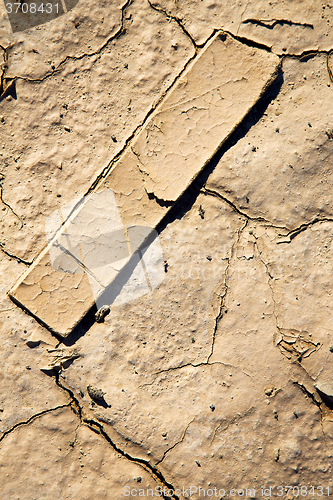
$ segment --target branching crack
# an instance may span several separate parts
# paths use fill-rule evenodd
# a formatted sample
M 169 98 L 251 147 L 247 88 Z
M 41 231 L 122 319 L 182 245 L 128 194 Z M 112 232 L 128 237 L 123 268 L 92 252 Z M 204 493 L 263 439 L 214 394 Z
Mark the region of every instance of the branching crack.
M 182 24 L 182 20 L 177 17 L 172 15 L 165 10 L 162 9 L 162 8 L 155 5 L 149 0 L 147 0 L 151 8 L 156 11 L 162 13 L 169 19 L 171 19 L 176 22 L 186 36 L 189 38 L 193 45 L 196 50 L 200 46 L 196 44 L 195 40 L 185 27 L 183 23 Z M 204 42 L 207 43 L 207 42 L 208 41 Z
M 236 204 L 218 192 L 214 190 L 207 188 L 205 186 L 199 191 L 206 195 L 210 195 L 219 198 L 225 202 L 237 213 L 248 220 L 253 221 L 264 223 L 265 226 L 287 231 L 287 228 L 284 226 L 277 226 L 268 221 L 262 217 L 252 217 L 239 209 L 236 205 Z
M 83 408 L 81 406 L 79 401 L 72 390 L 61 383 L 60 378 L 60 374 L 56 372 L 55 379 L 57 386 L 66 392 L 70 398 L 71 401 L 69 405 L 73 412 L 80 418 L 80 422 L 88 426 L 93 431 L 101 435 L 114 450 L 116 452 L 128 460 L 140 466 L 148 472 L 153 478 L 158 483 L 169 491 L 172 490 L 174 493 L 175 488 L 167 481 L 157 467 L 153 465 L 148 461 L 144 459 L 133 457 L 118 447 L 112 440 L 105 430 L 102 424 L 95 420 L 86 416 L 85 416 Z M 170 498 L 161 492 L 161 499 L 170 500 Z M 179 500 L 179 497 L 175 493 L 170 497 L 175 500 Z
M 141 384 L 140 388 L 147 386 L 153 385 L 156 380 L 160 374 L 166 373 L 168 372 L 180 370 L 187 367 L 191 366 L 195 368 L 201 367 L 204 366 L 208 366 L 217 365 L 217 364 L 232 368 L 237 369 L 237 367 L 233 365 L 217 361 L 216 362 L 212 362 L 208 363 L 207 361 L 205 362 L 201 362 L 196 364 L 194 363 L 189 362 L 182 365 L 161 370 L 152 374 L 155 376 L 156 374 L 156 376 L 152 382 L 145 384 Z
M 236 248 L 238 244 L 242 233 L 248 223 L 247 218 L 242 228 L 238 232 L 237 240 L 233 244 L 231 249 L 231 253 L 225 272 L 224 283 L 225 289 L 224 294 L 220 296 L 220 305 L 218 313 L 215 319 L 215 323 L 212 340 L 211 351 L 207 359 L 207 364 L 209 364 L 209 361 L 213 354 L 214 350 L 215 341 L 218 324 L 223 315 L 225 304 L 225 300 L 229 289 L 227 284 L 228 278 L 228 273 L 230 266 L 232 260 L 235 252 L 235 248 Z
M 9 434 L 15 430 L 16 428 L 30 424 L 32 421 L 46 414 L 57 410 L 63 408 L 70 407 L 71 403 L 67 403 L 69 404 L 60 405 L 56 407 L 45 410 L 42 411 L 33 415 L 26 420 L 21 422 L 19 422 L 3 433 L 0 438 L 0 442 Z

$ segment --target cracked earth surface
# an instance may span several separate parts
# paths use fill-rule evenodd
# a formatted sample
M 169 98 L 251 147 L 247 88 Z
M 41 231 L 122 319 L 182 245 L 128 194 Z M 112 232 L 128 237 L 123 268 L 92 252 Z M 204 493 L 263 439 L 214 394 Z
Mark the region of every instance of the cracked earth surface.
M 81 0 L 70 12 L 46 24 L 12 34 L 2 2 L 0 6 L 0 291 L 1 354 L 0 437 L 0 499 L 116 499 L 148 496 L 147 491 L 164 491 L 159 497 L 200 500 L 198 488 L 226 491 L 215 498 L 233 498 L 232 490 L 253 489 L 240 498 L 264 498 L 260 488 L 287 486 L 314 488 L 311 499 L 319 497 L 321 488 L 332 490 L 333 384 L 332 274 L 333 210 L 331 157 L 333 152 L 332 97 L 333 5 L 308 2 L 212 2 L 166 1 L 88 2 Z M 90 249 L 83 256 L 64 248 L 76 271 L 58 273 L 52 266 L 45 225 L 54 212 L 62 209 L 64 234 L 76 219 L 85 235 L 97 224 L 97 216 L 83 217 L 86 200 L 112 189 L 121 223 L 128 228 L 138 225 L 156 228 L 163 260 L 157 265 L 164 278 L 147 292 L 138 293 L 130 300 L 116 300 L 101 322 L 96 322 L 92 278 L 107 290 L 111 281 L 87 265 Z M 108 273 L 139 276 L 126 259 L 115 266 L 105 264 Z M 299 498 L 294 490 L 283 490 L 282 499 Z M 128 278 L 127 293 L 135 285 Z M 146 233 L 135 244 L 140 248 Z

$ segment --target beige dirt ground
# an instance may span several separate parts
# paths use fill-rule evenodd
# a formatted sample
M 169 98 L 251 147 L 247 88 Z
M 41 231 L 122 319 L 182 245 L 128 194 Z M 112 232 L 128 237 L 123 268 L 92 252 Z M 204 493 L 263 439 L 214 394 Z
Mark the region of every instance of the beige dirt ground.
M 168 1 L 89 2 L 82 0 L 65 15 L 29 30 L 12 33 L 3 2 L 0 6 L 0 285 L 1 363 L 0 426 L 0 500 L 22 500 L 160 498 L 179 500 L 250 498 L 316 499 L 332 497 L 333 381 L 332 273 L 333 269 L 332 121 L 333 61 L 333 5 L 316 2 L 274 2 Z M 103 237 L 113 206 L 95 203 L 90 216 L 90 200 L 99 200 L 113 190 L 115 229 L 125 227 L 130 256 L 110 263 Z M 146 235 L 144 231 L 131 240 L 131 230 L 140 225 L 158 230 L 152 269 L 132 262 Z M 114 303 L 102 322 L 94 321 L 101 290 L 109 291 L 110 283 L 123 289 Z M 82 238 L 102 237 L 97 261 L 93 246 L 78 254 L 63 241 L 76 230 Z M 50 242 L 47 225 L 54 213 L 62 214 L 64 224 Z M 54 242 L 61 244 L 60 268 L 53 263 Z M 147 278 L 149 291 L 141 284 Z

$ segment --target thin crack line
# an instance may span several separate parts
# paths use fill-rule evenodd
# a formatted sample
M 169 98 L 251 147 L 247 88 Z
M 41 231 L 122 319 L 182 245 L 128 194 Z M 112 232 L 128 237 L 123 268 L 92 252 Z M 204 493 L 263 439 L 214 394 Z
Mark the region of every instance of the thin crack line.
M 328 52 L 326 56 L 326 64 L 329 77 L 332 82 L 333 82 L 333 74 L 331 69 L 329 63 L 330 56 L 332 52 L 332 50 Z
M 10 209 L 11 212 L 20 220 L 21 224 L 21 229 L 23 226 L 23 222 L 19 216 L 12 208 L 8 203 L 4 201 L 3 196 L 3 187 L 0 183 L 0 199 L 3 204 Z
M 236 35 L 238 36 L 238 33 L 241 25 L 243 21 L 243 16 L 244 16 L 250 2 L 250 0 L 249 0 L 246 5 L 242 13 L 241 13 L 239 25 L 237 29 Z
M 274 279 L 269 270 L 268 264 L 266 263 L 262 257 L 262 253 L 259 248 L 257 242 L 258 238 L 255 237 L 256 241 L 254 243 L 255 249 L 257 250 L 259 259 L 264 266 L 268 277 L 268 285 L 270 289 L 273 303 L 273 315 L 275 319 L 275 322 L 276 328 L 279 334 L 283 337 L 282 335 L 281 328 L 278 323 L 278 317 L 276 309 L 277 305 L 276 301 L 275 300 L 274 292 L 272 284 L 272 282 Z M 273 340 L 274 345 L 278 345 L 280 343 L 275 344 L 276 340 L 276 336 L 274 333 Z
M 256 408 L 256 406 L 252 406 L 242 414 L 238 414 L 233 417 L 221 430 L 223 432 L 229 428 L 232 424 L 241 419 L 247 416 L 253 412 Z M 219 428 L 221 427 L 222 423 L 221 421 L 220 423 L 215 429 L 211 440 L 210 445 L 211 446 L 216 436 L 216 434 Z
M 178 441 L 172 446 L 165 451 L 162 457 L 159 461 L 157 461 L 155 465 L 157 466 L 158 465 L 164 460 L 166 455 L 177 446 L 182 443 L 185 437 L 187 431 L 192 422 L 196 419 L 194 417 L 188 424 L 185 429 L 180 440 Z
M 206 364 L 207 363 L 208 365 L 210 359 L 213 354 L 215 341 L 216 335 L 217 330 L 219 321 L 223 316 L 224 300 L 226 296 L 227 292 L 226 279 L 226 272 L 225 274 L 225 284 L 226 288 L 224 294 L 220 296 L 220 304 L 218 313 L 215 319 L 215 323 L 213 333 L 211 347 L 211 351 L 208 356 Z
M 83 274 L 83 272 L 90 275 L 93 279 L 95 279 L 98 284 L 104 288 L 101 282 L 100 281 L 88 267 L 84 264 L 82 256 L 82 252 L 80 252 L 80 254 L 81 260 L 76 257 L 71 251 L 62 245 L 59 241 L 55 240 L 52 244 L 56 247 L 54 248 L 59 248 L 62 252 L 73 259 L 82 271 L 82 273 L 77 273 L 79 274 Z
M 73 412 L 80 418 L 80 422 L 88 426 L 92 430 L 102 436 L 114 450 L 116 452 L 128 460 L 140 466 L 148 472 L 153 478 L 157 482 L 174 492 L 176 488 L 175 488 L 166 480 L 161 472 L 147 460 L 133 457 L 116 445 L 104 429 L 103 425 L 91 418 L 88 418 L 84 415 L 83 410 L 77 398 L 74 393 L 70 388 L 63 385 L 60 381 L 60 374 L 56 372 L 55 377 L 56 385 L 67 393 L 71 400 L 70 406 Z M 175 493 L 170 497 L 175 500 L 179 500 L 179 497 Z M 166 500 L 171 499 L 163 494 L 160 496 Z
M 230 257 L 227 264 L 224 275 L 224 282 L 225 290 L 224 294 L 220 298 L 220 306 L 218 314 L 215 319 L 215 323 L 211 347 L 211 351 L 207 359 L 207 364 L 209 364 L 209 361 L 213 354 L 214 350 L 215 341 L 218 324 L 220 320 L 223 316 L 223 310 L 225 306 L 225 301 L 229 288 L 227 283 L 228 279 L 228 274 L 232 259 L 235 253 L 235 250 L 240 240 L 241 235 L 248 223 L 247 218 L 242 228 L 238 232 L 237 240 L 233 244 L 231 248 L 231 252 Z
M 182 369 L 191 366 L 194 368 L 205 366 L 222 365 L 226 367 L 230 367 L 235 369 L 239 368 L 231 364 L 218 361 L 213 362 L 209 362 L 209 364 L 206 360 L 205 362 L 201 362 L 196 364 L 191 362 L 186 364 L 161 370 L 152 374 L 153 376 L 157 375 L 156 376 L 153 381 L 148 383 L 142 384 L 138 388 L 143 388 L 147 386 L 152 386 L 155 382 L 160 374 L 167 373 L 173 371 L 181 370 Z
M 322 372 L 325 368 L 327 363 L 327 361 L 330 355 L 330 352 L 328 352 L 326 356 L 326 357 L 325 361 L 323 365 L 317 374 L 314 378 L 314 379 L 316 382 L 318 378 Z M 317 351 L 322 348 L 323 344 L 320 344 L 320 347 L 317 349 L 315 350 Z
M 2 434 L 0 438 L 0 442 L 9 434 L 15 430 L 17 428 L 21 426 L 27 425 L 37 418 L 46 414 L 57 410 L 63 408 L 70 407 L 71 403 L 67 403 L 69 404 L 60 405 L 56 407 L 50 409 L 44 410 L 31 416 L 25 421 L 20 422 L 16 424 Z

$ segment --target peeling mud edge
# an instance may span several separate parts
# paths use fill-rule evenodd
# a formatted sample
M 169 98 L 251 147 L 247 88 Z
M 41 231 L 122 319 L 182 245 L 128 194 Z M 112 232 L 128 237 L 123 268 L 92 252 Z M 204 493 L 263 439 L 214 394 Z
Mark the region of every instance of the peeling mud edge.
M 190 180 L 188 186 L 184 188 L 177 200 L 173 201 L 157 199 L 154 193 L 149 194 L 157 203 L 167 206 L 168 209 L 164 216 L 155 228 L 158 234 L 172 221 L 183 213 L 183 205 L 193 205 L 200 192 L 192 193 L 196 190 L 195 186 L 198 182 L 204 184 L 209 175 L 214 169 L 217 163 L 224 153 L 234 145 L 233 140 L 236 132 L 241 125 L 247 122 L 250 115 L 253 109 L 263 98 L 269 90 L 272 85 L 282 73 L 281 60 L 278 60 L 274 70 L 262 88 L 253 104 L 249 106 L 245 114 L 234 126 L 230 132 L 223 140 L 198 171 Z M 82 316 L 75 322 L 70 331 L 62 332 L 55 330 L 41 320 L 14 297 L 13 291 L 16 285 L 16 283 L 8 293 L 11 300 L 36 319 L 41 324 L 57 337 L 65 338 L 73 334 L 74 330 L 79 330 L 81 324 L 91 311 L 96 309 L 95 302 L 90 305 Z M 189 59 L 181 72 L 176 78 L 169 88 L 160 98 L 159 102 L 185 71 L 190 63 L 195 57 L 195 55 Z M 101 173 L 96 181 L 87 192 L 85 196 L 94 190 L 100 182 L 109 172 L 109 170 Z M 131 137 L 128 138 L 124 147 L 112 161 L 112 164 L 117 161 L 133 138 L 137 132 L 134 132 Z M 64 223 L 68 220 L 79 207 L 85 198 L 83 197 L 72 210 Z M 157 104 L 149 112 L 142 123 L 136 130 L 137 131 L 145 124 L 151 114 L 156 108 Z M 148 246 L 151 235 L 149 235 L 140 246 L 139 251 Z M 233 205 L 234 210 L 240 215 L 249 218 L 245 214 L 241 214 L 235 205 Z M 126 266 L 128 267 L 132 265 L 134 261 L 132 257 Z M 22 281 L 24 274 L 18 278 L 17 283 Z M 225 33 L 219 30 L 218 32 L 222 35 Z M 189 193 L 191 199 L 188 200 Z M 207 42 L 208 44 L 213 37 Z M 111 282 L 108 287 L 112 286 Z
M 224 139 L 198 172 L 194 175 L 189 184 L 170 208 L 161 220 L 156 227 L 158 233 L 162 232 L 172 221 L 181 217 L 191 209 L 200 193 L 216 196 L 226 203 L 239 215 L 248 220 L 256 220 L 265 224 L 287 232 L 289 229 L 282 226 L 275 226 L 270 222 L 261 217 L 256 218 L 252 218 L 236 206 L 236 204 L 229 200 L 219 193 L 205 188 L 206 183 L 208 178 L 214 170 L 225 153 L 229 150 L 242 138 L 247 134 L 249 129 L 256 124 L 263 114 L 270 101 L 275 97 L 275 92 L 273 96 L 268 95 L 271 88 L 278 79 L 282 80 L 282 60 L 280 60 L 271 76 L 263 87 L 255 102 L 250 107 L 242 119 L 237 122 L 231 131 Z M 264 108 L 254 112 L 255 108 L 263 103 Z M 222 34 L 225 32 L 218 30 Z
M 160 486 L 174 492 L 176 488 L 175 488 L 168 482 L 166 480 L 161 472 L 147 461 L 143 459 L 133 457 L 118 447 L 112 440 L 105 430 L 102 424 L 91 418 L 87 418 L 84 414 L 84 411 L 78 399 L 75 395 L 73 390 L 63 384 L 60 379 L 60 373 L 55 372 L 55 381 L 57 386 L 62 390 L 66 392 L 70 399 L 70 403 L 66 406 L 70 407 L 75 415 L 79 417 L 81 423 L 89 427 L 93 431 L 101 435 L 105 440 L 113 449 L 117 453 L 128 460 L 144 468 Z M 180 500 L 178 496 L 174 494 L 170 497 L 161 492 L 161 497 L 165 500 Z
M 21 302 L 14 296 L 12 292 L 16 285 L 16 283 L 7 293 L 7 294 L 13 303 L 22 309 L 24 313 L 25 313 L 36 320 L 41 326 L 45 328 L 60 341 L 60 339 L 63 339 L 62 335 L 55 331 L 48 325 L 36 315 L 31 311 Z M 19 282 L 23 276 L 29 272 L 29 268 L 23 275 L 21 275 L 18 281 Z M 71 333 L 70 331 L 68 334 Z M 0 248 L 1 250 L 1 245 Z
M 190 39 L 195 49 L 194 55 L 188 59 L 182 69 L 169 86 L 160 96 L 139 125 L 135 129 L 131 135 L 127 138 L 123 147 L 112 159 L 95 180 L 89 189 L 85 194 L 85 196 L 89 194 L 96 189 L 102 180 L 111 173 L 117 162 L 133 141 L 138 135 L 147 123 L 149 118 L 157 108 L 160 103 L 166 98 L 176 85 L 178 81 L 189 68 L 190 64 L 195 62 L 200 50 L 206 48 L 216 35 L 224 36 L 228 35 L 234 39 L 251 47 L 262 49 L 270 52 L 270 48 L 252 41 L 238 37 L 229 32 L 222 29 L 215 29 L 202 45 L 195 44 L 194 40 L 190 37 L 178 19 L 168 15 L 165 11 L 156 8 L 149 2 L 152 8 L 157 11 L 163 13 L 169 18 L 176 22 Z M 237 122 L 229 134 L 224 139 L 198 172 L 196 173 L 190 181 L 191 185 L 198 175 L 202 172 L 232 135 L 241 123 L 245 120 L 253 108 L 263 96 L 271 85 L 275 82 L 282 70 L 282 60 L 280 57 L 275 69 L 268 80 L 263 86 L 254 104 L 250 106 L 245 115 L 241 120 Z M 164 200 L 156 197 L 154 193 L 149 193 L 149 195 L 155 198 L 160 203 L 167 203 L 169 207 L 172 203 L 176 203 L 177 200 Z M 187 187 L 180 196 L 188 189 Z
M 96 190 L 100 183 L 108 176 L 129 146 L 141 131 L 147 123 L 149 118 L 161 102 L 170 92 L 187 69 L 191 62 L 195 60 L 198 55 L 200 49 L 205 48 L 214 37 L 219 33 L 222 35 L 227 34 L 238 41 L 249 46 L 265 50 L 271 52 L 270 48 L 268 47 L 235 35 L 228 31 L 221 29 L 215 29 L 203 44 L 197 45 L 184 28 L 179 20 L 169 15 L 164 11 L 155 7 L 148 1 L 154 11 L 161 12 L 169 18 L 174 20 L 183 31 L 185 35 L 189 37 L 194 47 L 195 51 L 192 57 L 187 60 L 184 66 L 165 91 L 162 93 L 143 119 L 126 140 L 124 145 L 118 153 L 113 157 L 102 171 L 96 178 L 83 196 L 73 208 L 61 225 L 61 228 L 82 204 L 87 196 Z M 258 102 L 277 78 L 282 70 L 282 58 L 280 61 L 272 75 L 263 87 L 256 101 L 247 112 L 244 118 L 237 122 L 233 129 L 224 139 L 217 149 L 205 163 L 198 173 L 191 179 L 190 185 L 212 160 L 220 150 L 228 141 L 240 124 L 244 122 L 252 109 Z M 122 23 L 117 33 L 111 37 L 95 52 L 91 54 L 84 54 L 78 57 L 68 56 L 61 62 L 55 70 L 40 79 L 30 80 L 26 78 L 13 78 L 11 82 L 15 84 L 16 80 L 21 79 L 25 81 L 40 82 L 51 76 L 59 71 L 61 66 L 69 59 L 79 60 L 85 57 L 90 57 L 101 52 L 107 46 L 109 42 L 120 37 L 123 33 L 126 8 L 131 5 L 132 0 L 128 0 L 122 8 Z M 149 197 L 154 198 L 159 205 L 170 207 L 179 200 L 164 200 L 156 197 L 154 193 L 149 193 Z M 27 265 L 31 265 L 33 262 L 28 262 L 7 253 L 7 255 Z M 8 58 L 6 51 L 10 48 L 0 47 L 5 51 L 4 57 Z M 0 91 L 0 100 L 6 96 L 7 89 L 2 95 Z M 1 76 L 1 82 L 4 77 L 5 69 Z M 4 251 L 3 247 L 0 244 L 0 249 Z M 188 188 L 179 196 L 181 197 Z
M 4 94 L 6 90 L 5 85 L 5 73 L 7 68 L 8 56 L 8 52 L 9 47 L 6 48 L 1 45 L 0 44 L 0 48 L 3 52 L 3 67 L 2 72 L 0 76 L 0 97 Z
M 325 414 L 333 415 L 333 405 L 328 403 L 327 399 L 322 399 L 318 391 L 311 392 L 303 383 L 296 380 L 292 380 L 293 385 L 298 387 L 302 391 L 306 398 L 307 398 L 316 406 L 317 406 L 320 413 L 320 423 L 323 435 L 326 440 L 327 436 L 324 429 L 323 423 L 325 419 L 324 418 Z M 304 370 L 307 375 L 308 375 L 306 371 L 300 363 L 295 363 L 299 366 Z
M 152 113 L 171 90 L 186 70 L 189 64 L 196 58 L 198 51 L 194 44 L 195 52 L 186 62 L 183 67 L 170 84 L 167 89 L 164 90 L 139 124 L 125 141 L 124 145 L 121 149 L 108 163 L 101 172 L 95 179 L 87 191 L 71 210 L 67 217 L 63 221 L 59 229 L 65 224 L 85 200 L 88 195 L 95 191 L 99 184 L 106 178 L 140 131 L 143 129 Z M 79 60 L 85 57 L 91 57 L 99 53 L 112 41 L 120 37 L 124 32 L 124 21 L 126 8 L 132 4 L 132 0 L 128 0 L 122 8 L 123 10 L 122 25 L 116 34 L 111 37 L 95 52 L 91 54 L 84 54 L 78 57 L 68 56 L 60 63 L 57 68 L 40 79 L 30 80 L 31 79 L 17 77 L 12 79 L 13 84 L 19 79 L 32 82 L 39 82 L 43 81 L 59 71 L 61 66 L 69 59 Z M 151 193 L 148 195 L 151 196 L 162 206 L 171 206 L 174 202 L 170 201 L 160 200 Z M 8 255 L 27 265 L 31 265 L 33 262 L 27 262 L 13 255 Z M 7 96 L 7 86 L 5 92 L 1 95 L 1 85 L 0 87 L 0 103 L 3 98 Z M 210 41 L 216 33 L 214 32 L 206 41 L 204 45 Z M 5 71 L 3 71 L 2 78 Z

